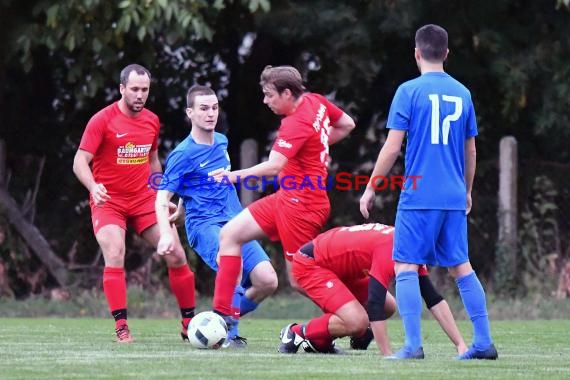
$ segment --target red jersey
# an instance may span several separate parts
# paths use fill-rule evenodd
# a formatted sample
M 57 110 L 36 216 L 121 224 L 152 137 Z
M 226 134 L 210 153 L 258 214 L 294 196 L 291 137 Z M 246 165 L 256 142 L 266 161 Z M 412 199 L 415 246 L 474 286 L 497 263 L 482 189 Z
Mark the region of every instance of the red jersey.
M 279 183 L 281 187 L 278 191 L 279 196 L 284 196 L 296 203 L 302 203 L 311 209 L 318 209 L 329 206 L 327 191 L 327 166 L 329 154 L 328 140 L 331 124 L 337 121 L 344 112 L 321 95 L 313 93 L 304 93 L 300 104 L 293 114 L 289 115 L 282 119 L 272 150 L 279 152 L 288 158 L 288 162 L 279 174 Z
M 89 121 L 82 137 L 79 148 L 93 154 L 92 167 L 93 174 L 96 182 L 104 184 L 110 195 L 117 194 L 126 195 L 139 192 L 147 188 L 150 171 L 149 154 L 157 149 L 159 130 L 160 126 L 158 116 L 145 108 L 135 117 L 129 117 L 121 112 L 117 101 L 96 113 Z
M 344 227 L 337 227 L 319 235 L 313 240 L 315 264 L 333 271 L 340 280 L 356 279 L 364 277 L 369 274 L 379 281 L 384 287 L 388 288 L 395 277 L 394 264 L 392 257 L 394 227 L 376 223 Z M 420 266 L 419 276 L 428 275 L 426 266 Z

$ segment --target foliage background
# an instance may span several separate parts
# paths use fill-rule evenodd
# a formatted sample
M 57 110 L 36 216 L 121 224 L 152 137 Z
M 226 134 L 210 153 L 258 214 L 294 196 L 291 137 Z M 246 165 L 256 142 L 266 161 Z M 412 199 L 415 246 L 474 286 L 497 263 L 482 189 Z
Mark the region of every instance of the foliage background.
M 142 62 L 154 75 L 149 107 L 162 118 L 161 151 L 163 158 L 189 131 L 183 115 L 185 90 L 193 83 L 208 83 L 217 89 L 224 111 L 218 128 L 229 135 L 231 160 L 238 166 L 240 142 L 249 137 L 258 140 L 261 156 L 266 154 L 279 120 L 262 103 L 258 83 L 259 74 L 266 65 L 292 64 L 300 69 L 310 90 L 329 95 L 358 121 L 353 136 L 332 149 L 332 170 L 368 175 L 386 133 L 385 121 L 392 96 L 399 84 L 418 75 L 412 55 L 414 30 L 426 23 L 442 24 L 450 33 L 450 55 L 445 69 L 471 89 L 478 117 L 478 169 L 470 231 L 470 241 L 473 263 L 490 288 L 511 297 L 530 293 L 551 295 L 569 257 L 569 223 L 564 216 L 570 211 L 568 185 L 570 121 L 567 111 L 570 105 L 570 14 L 568 1 L 494 0 L 469 1 L 371 0 L 348 1 L 302 0 L 125 0 L 111 3 L 99 0 L 31 0 L 27 2 L 0 0 L 0 138 L 6 143 L 6 170 L 0 170 L 0 184 L 7 189 L 74 275 L 76 287 L 84 288 L 99 287 L 102 259 L 91 230 L 87 194 L 71 172 L 72 159 L 88 118 L 100 108 L 118 98 L 118 73 L 127 63 Z M 521 163 L 519 185 L 519 278 L 496 270 L 497 208 L 497 162 L 499 139 L 507 134 L 517 138 Z M 58 285 L 12 227 L 0 208 L 0 290 L 3 296 L 18 298 L 47 292 Z M 129 235 L 127 258 L 130 283 L 153 287 L 162 287 L 165 268 L 137 238 Z M 360 223 L 357 201 L 361 192 L 330 192 L 333 208 L 330 225 Z M 397 193 L 379 193 L 374 219 L 393 224 Z M 200 280 L 197 290 L 208 295 L 212 286 L 212 274 L 194 255 L 189 255 Z M 283 266 L 279 245 L 265 244 L 278 270 Z M 450 284 L 441 271 L 434 272 L 441 286 Z M 401 160 L 393 171 L 402 172 Z

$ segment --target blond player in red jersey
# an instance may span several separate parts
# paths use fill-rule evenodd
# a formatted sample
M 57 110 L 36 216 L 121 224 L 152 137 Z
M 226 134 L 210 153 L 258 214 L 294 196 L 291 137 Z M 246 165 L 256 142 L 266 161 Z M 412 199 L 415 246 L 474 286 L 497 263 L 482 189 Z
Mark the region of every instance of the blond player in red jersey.
M 157 115 L 144 108 L 149 94 L 151 75 L 147 69 L 137 64 L 125 66 L 120 75 L 120 100 L 100 110 L 89 120 L 74 159 L 73 170 L 78 179 L 90 191 L 90 203 L 94 233 L 104 257 L 103 288 L 110 311 L 115 320 L 115 329 L 118 343 L 129 343 L 133 341 L 127 322 L 127 290 L 124 266 L 125 252 L 125 233 L 128 225 L 154 247 L 158 244 L 160 234 L 155 214 L 155 202 L 156 192 L 148 186 L 150 175 L 162 171 L 157 152 L 157 145 L 160 125 Z M 182 335 L 186 332 L 189 321 L 193 317 L 195 304 L 194 285 L 194 275 L 189 267 L 175 227 L 171 230 L 175 237 L 175 248 L 171 253 L 163 256 L 167 264 L 171 288 L 178 302 L 182 316 Z
M 280 188 L 276 193 L 256 201 L 226 224 L 220 232 L 219 265 L 214 296 L 214 310 L 224 316 L 230 315 L 232 294 L 240 274 L 242 245 L 249 241 L 267 237 L 282 244 L 289 274 L 292 257 L 300 246 L 319 234 L 329 215 L 330 205 L 325 187 L 315 185 L 326 181 L 329 146 L 346 137 L 355 126 L 353 119 L 321 95 L 306 92 L 299 72 L 291 66 L 268 67 L 261 74 L 260 83 L 264 96 L 264 102 L 275 114 L 283 116 L 275 141 L 267 161 L 249 168 L 230 172 L 223 171 L 214 176 L 219 181 L 228 180 L 233 183 L 248 176 L 260 178 L 277 175 L 280 180 L 286 176 L 288 180 L 287 189 Z M 297 288 L 294 279 L 289 275 L 291 286 Z M 310 182 L 313 186 L 301 186 Z
M 334 345 L 333 340 L 338 337 L 351 336 L 351 347 L 357 349 L 366 349 L 373 336 L 382 355 L 391 355 L 392 351 L 389 343 L 386 320 L 395 312 L 396 306 L 394 298 L 387 290 L 395 276 L 392 254 L 394 231 L 394 227 L 376 223 L 344 227 L 338 227 L 321 234 L 301 248 L 293 258 L 292 273 L 309 298 L 323 310 L 324 314 L 302 325 L 293 323 L 282 329 L 281 340 L 278 350 L 282 353 L 296 353 L 301 345 L 309 352 L 334 353 L 342 352 Z M 420 286 L 425 303 L 456 347 L 459 354 L 465 352 L 467 348 L 447 303 L 434 288 L 428 276 L 427 268 L 422 265 L 419 269 Z

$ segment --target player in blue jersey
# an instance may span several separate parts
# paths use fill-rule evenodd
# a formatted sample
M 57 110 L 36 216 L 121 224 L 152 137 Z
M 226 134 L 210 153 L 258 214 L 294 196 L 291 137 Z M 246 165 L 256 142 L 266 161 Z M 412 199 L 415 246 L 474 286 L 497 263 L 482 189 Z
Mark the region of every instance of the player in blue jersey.
M 210 87 L 197 85 L 190 88 L 187 94 L 187 106 L 186 113 L 192 124 L 190 135 L 177 146 L 169 155 L 166 161 L 164 175 L 156 201 L 156 212 L 161 234 L 157 250 L 159 254 L 169 253 L 173 248 L 173 237 L 169 226 L 177 215 L 168 217 L 168 204 L 174 194 L 180 195 L 185 211 L 185 224 L 188 240 L 191 246 L 213 270 L 218 271 L 216 259 L 219 242 L 219 234 L 221 227 L 242 210 L 235 188 L 232 184 L 215 182 L 210 174 L 221 169 L 232 170 L 227 149 L 228 141 L 225 136 L 215 131 L 219 111 L 217 95 Z M 246 346 L 245 339 L 238 335 L 238 318 L 254 310 L 262 300 L 274 292 L 277 286 L 277 277 L 267 255 L 257 241 L 252 241 L 242 247 L 243 271 L 241 284 L 237 286 L 232 305 L 235 322 L 231 324 L 226 345 L 236 348 Z
M 448 38 L 446 30 L 436 25 L 425 25 L 415 33 L 415 57 L 421 76 L 401 85 L 395 94 L 388 117 L 387 126 L 390 130 L 386 141 L 380 152 L 371 178 L 387 175 L 398 156 L 405 136 L 407 140 L 405 159 L 405 175 L 407 180 L 401 193 L 396 217 L 393 256 L 395 263 L 397 304 L 405 329 L 405 345 L 391 359 L 419 359 L 424 357 L 421 335 L 421 313 L 422 309 L 418 277 L 418 266 L 424 264 L 447 267 L 450 273 L 455 279 L 464 305 L 473 325 L 473 345 L 457 359 L 496 359 L 498 355 L 491 337 L 484 290 L 469 261 L 467 242 L 467 215 L 471 208 L 471 194 L 475 171 L 476 152 L 475 141 L 477 130 L 475 113 L 470 93 L 465 86 L 444 72 L 443 63 L 448 55 Z M 360 209 L 363 216 L 367 219 L 374 200 L 376 184 L 370 181 L 360 201 Z M 415 188 L 411 182 L 415 177 L 416 183 Z

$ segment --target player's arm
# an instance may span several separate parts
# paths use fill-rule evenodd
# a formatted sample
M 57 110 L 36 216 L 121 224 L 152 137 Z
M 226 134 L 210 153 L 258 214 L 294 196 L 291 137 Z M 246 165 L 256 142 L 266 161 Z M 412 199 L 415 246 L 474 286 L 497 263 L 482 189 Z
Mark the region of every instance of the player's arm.
M 355 127 L 355 122 L 350 116 L 345 113 L 344 112 L 338 120 L 331 124 L 332 127 L 330 131 L 329 136 L 328 144 L 331 145 L 345 138 Z
M 149 161 L 151 169 L 151 173 L 162 172 L 162 167 L 158 154 L 158 150 L 155 150 L 150 152 L 149 157 Z
M 170 211 L 169 222 L 178 226 L 178 225 L 182 225 L 184 222 L 185 209 L 182 198 L 178 198 L 178 203 L 179 204 L 175 205 L 171 202 L 170 203 Z
M 93 158 L 93 154 L 87 151 L 80 149 L 78 149 L 74 158 L 73 167 L 73 172 L 82 184 L 87 188 L 91 195 L 93 200 L 96 205 L 101 205 L 111 198 L 110 197 L 104 185 L 96 182 L 90 167 L 90 164 Z
M 387 290 L 385 286 L 380 283 L 377 279 L 370 275 L 368 301 L 367 306 L 370 324 L 374 337 L 376 343 L 380 351 L 384 355 L 391 355 L 392 351 L 390 345 L 387 329 L 387 324 L 386 320 L 395 312 L 395 301 L 392 295 Z
M 438 322 L 444 331 L 455 345 L 458 352 L 460 354 L 466 351 L 467 347 L 457 326 L 448 304 L 443 298 L 435 289 L 431 281 L 428 276 L 419 276 L 420 291 L 426 305 L 434 317 Z
M 471 209 L 472 203 L 471 193 L 473 185 L 476 168 L 476 150 L 475 137 L 471 137 L 465 141 L 465 179 L 467 195 L 467 203 L 466 214 L 470 214 L 469 213 Z
M 175 239 L 172 229 L 173 227 L 169 218 L 171 204 L 170 200 L 174 194 L 167 190 L 158 190 L 155 202 L 155 212 L 160 233 L 160 237 L 156 252 L 160 255 L 168 254 L 173 252 Z
M 360 200 L 360 211 L 366 220 L 369 216 L 369 211 L 372 207 L 375 195 L 375 190 L 379 185 L 379 179 L 386 176 L 393 166 L 400 153 L 402 144 L 406 133 L 406 130 L 401 130 L 391 129 L 388 134 L 387 139 L 379 153 L 376 163 L 367 185 L 365 191 Z
M 232 183 L 236 183 L 239 176 L 240 181 L 249 176 L 259 179 L 266 177 L 278 175 L 285 165 L 287 164 L 288 160 L 286 156 L 276 151 L 272 150 L 269 155 L 268 160 L 248 168 L 229 172 L 225 171 L 220 171 L 212 175 L 216 181 L 220 182 L 226 178 Z

